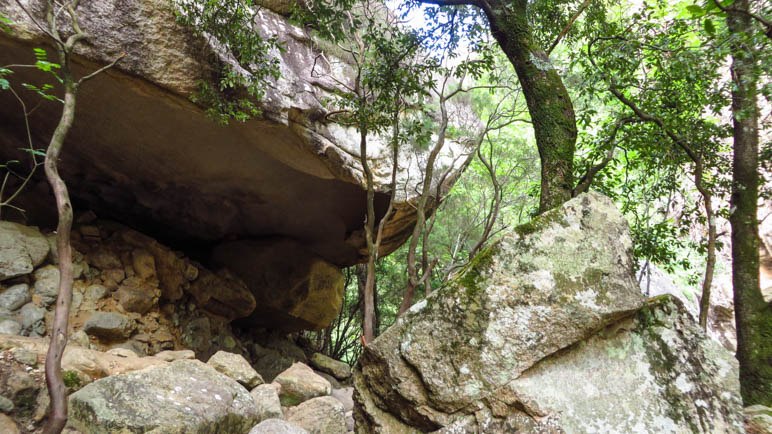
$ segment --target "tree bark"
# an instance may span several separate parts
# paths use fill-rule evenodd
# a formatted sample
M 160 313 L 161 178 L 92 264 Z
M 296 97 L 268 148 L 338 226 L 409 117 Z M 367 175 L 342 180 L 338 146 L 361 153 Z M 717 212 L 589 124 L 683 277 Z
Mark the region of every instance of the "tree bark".
M 737 0 L 727 15 L 727 23 L 732 39 L 732 102 L 734 147 L 733 158 L 733 174 L 730 221 L 732 232 L 732 275 L 737 336 L 737 356 L 740 366 L 740 377 L 741 393 L 745 406 L 758 404 L 772 406 L 772 307 L 764 300 L 760 290 L 759 265 L 759 247 L 757 209 L 759 180 L 758 169 L 758 136 L 757 78 L 752 50 L 747 44 L 753 31 L 748 0 Z
M 541 213 L 559 206 L 571 198 L 574 185 L 573 164 L 577 134 L 575 114 L 571 99 L 560 77 L 550 62 L 547 55 L 534 39 L 527 17 L 527 0 L 506 1 L 502 0 L 487 0 L 481 4 L 490 24 L 492 33 L 514 67 L 524 93 L 531 118 L 541 162 L 541 186 L 539 212 Z

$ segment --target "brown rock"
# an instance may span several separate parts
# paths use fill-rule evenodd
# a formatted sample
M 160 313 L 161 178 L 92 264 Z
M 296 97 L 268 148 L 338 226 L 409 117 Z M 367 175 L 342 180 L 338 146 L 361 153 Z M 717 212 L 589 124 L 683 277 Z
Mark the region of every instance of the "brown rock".
M 20 432 L 15 422 L 8 416 L 4 414 L 0 413 L 0 433 L 7 434 L 19 434 Z
M 115 293 L 115 297 L 124 309 L 129 312 L 135 312 L 144 314 L 157 305 L 161 292 L 158 288 L 153 285 L 134 277 L 131 277 L 124 280 Z

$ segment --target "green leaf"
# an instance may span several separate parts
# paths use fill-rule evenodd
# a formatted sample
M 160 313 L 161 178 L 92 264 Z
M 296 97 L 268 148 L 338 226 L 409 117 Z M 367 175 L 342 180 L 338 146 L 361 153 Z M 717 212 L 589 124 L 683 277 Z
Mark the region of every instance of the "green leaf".
M 708 35 L 713 36 L 715 36 L 716 30 L 712 20 L 708 18 L 706 18 L 703 23 L 703 26 L 705 30 Z
M 0 89 L 5 90 L 9 89 L 10 86 L 8 80 L 1 78 L 0 79 Z
M 691 14 L 693 18 L 699 18 L 705 15 L 706 11 L 701 6 L 697 5 L 690 5 L 686 7 L 687 11 Z

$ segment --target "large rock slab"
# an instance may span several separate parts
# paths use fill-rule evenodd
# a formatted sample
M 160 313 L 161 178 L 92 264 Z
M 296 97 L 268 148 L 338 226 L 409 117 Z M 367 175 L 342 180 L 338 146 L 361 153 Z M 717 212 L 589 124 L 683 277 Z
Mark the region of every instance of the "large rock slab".
M 213 262 L 232 271 L 246 283 L 256 301 L 256 307 L 250 316 L 238 322 L 251 326 L 281 328 L 287 331 L 296 331 L 302 329 L 320 329 L 327 326 L 337 317 L 343 301 L 344 277 L 340 269 L 308 251 L 299 243 L 286 239 L 260 241 L 239 241 L 222 244 L 213 251 Z
M 31 273 L 35 267 L 41 264 L 48 254 L 49 250 L 49 244 L 45 237 L 35 228 L 30 227 L 7 221 L 0 221 L 0 281 L 14 277 Z
M 167 366 L 109 377 L 90 384 L 69 396 L 69 422 L 78 430 L 85 434 L 112 432 L 174 433 L 232 433 L 248 432 L 258 421 L 254 402 L 248 392 L 235 381 L 201 362 L 193 360 L 174 361 Z
M 675 432 L 731 432 L 738 411 L 736 367 L 730 355 L 705 337 L 681 309 L 670 303 L 645 308 L 633 274 L 630 236 L 624 219 L 609 199 L 597 194 L 584 194 L 507 235 L 483 252 L 450 284 L 420 303 L 365 349 L 355 376 L 356 415 L 363 432 L 405 432 L 442 430 L 446 432 L 555 432 L 558 428 L 570 432 L 633 432 L 640 426 L 643 432 L 666 432 L 671 423 Z M 634 408 L 635 404 L 651 413 L 651 417 Z
M 366 198 L 356 130 L 325 120 L 326 113 L 337 108 L 321 105 L 340 88 L 335 80 L 348 81 L 345 63 L 336 59 L 334 53 L 323 53 L 310 35 L 281 15 L 264 8 L 256 12 L 256 28 L 267 36 L 276 36 L 284 49 L 275 51 L 280 69 L 279 78 L 266 84 L 262 118 L 223 126 L 207 117 L 204 108 L 189 102 L 202 81 L 212 84 L 223 63 L 231 60 L 215 39 L 194 36 L 191 31 L 176 22 L 169 0 L 81 2 L 78 11 L 82 29 L 91 36 L 88 42 L 77 45 L 73 64 L 79 77 L 126 54 L 114 68 L 93 80 L 79 92 L 78 114 L 66 141 L 67 155 L 59 166 L 73 197 L 99 214 L 136 226 L 151 222 L 163 235 L 198 242 L 206 242 L 280 235 L 300 240 L 311 250 L 329 262 L 341 266 L 363 261 L 366 253 L 363 232 Z M 0 2 L 0 13 L 14 21 L 11 33 L 0 33 L 0 65 L 34 62 L 31 47 L 44 46 L 46 38 L 14 0 L 4 0 Z M 385 227 L 382 255 L 394 250 L 409 236 L 416 214 L 403 192 L 414 192 L 426 153 L 407 152 L 399 166 L 400 192 L 395 218 Z M 3 138 L 0 157 L 21 159 L 17 149 L 26 147 L 21 111 L 11 94 L 0 93 L 0 134 Z M 388 141 L 374 138 L 367 149 L 376 182 L 376 212 L 379 219 L 385 212 L 391 168 Z M 47 139 L 60 115 L 61 104 L 43 102 L 30 117 L 37 139 Z M 464 146 L 457 145 L 440 156 L 439 167 L 461 167 Z M 48 83 L 49 78 L 30 69 L 15 72 L 19 82 Z M 282 2 L 271 1 L 274 10 L 286 12 Z M 39 8 L 29 8 L 40 15 Z

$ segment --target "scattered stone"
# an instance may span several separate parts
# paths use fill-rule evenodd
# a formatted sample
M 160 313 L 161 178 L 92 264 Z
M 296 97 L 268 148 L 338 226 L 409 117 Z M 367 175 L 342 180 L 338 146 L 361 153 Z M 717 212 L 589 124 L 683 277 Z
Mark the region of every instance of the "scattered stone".
M 29 286 L 26 284 L 17 284 L 5 289 L 0 295 L 0 308 L 10 311 L 14 311 L 20 308 L 25 304 L 31 301 L 31 296 L 29 292 Z
M 45 319 L 45 309 L 38 307 L 31 303 L 28 303 L 21 308 L 20 313 L 21 324 L 22 330 L 22 334 L 35 334 L 39 336 L 44 335 L 46 331 L 44 317 Z
M 80 225 L 79 230 L 82 236 L 93 241 L 98 241 L 101 239 L 101 235 L 100 231 L 98 227 L 94 225 Z
M 248 434 L 310 434 L 306 430 L 291 424 L 290 423 L 280 419 L 268 419 L 261 422 L 250 430 Z
M 10 352 L 15 360 L 20 363 L 32 367 L 38 366 L 38 358 L 36 353 L 32 351 L 28 350 L 24 348 L 13 348 Z
M 287 421 L 298 426 L 303 428 L 312 434 L 341 434 L 347 431 L 344 411 L 343 406 L 338 400 L 329 396 L 324 396 L 311 399 L 289 409 L 287 413 Z
M 101 339 L 112 340 L 116 340 L 128 338 L 134 330 L 135 326 L 133 321 L 124 315 L 112 312 L 95 312 L 84 324 L 83 329 L 88 335 L 97 337 Z
M 172 362 L 178 360 L 186 360 L 195 359 L 195 355 L 194 351 L 190 350 L 185 350 L 173 351 L 168 350 L 162 351 L 153 356 L 168 362 Z
M 331 396 L 335 398 L 343 404 L 344 411 L 348 412 L 354 409 L 354 404 L 353 397 L 354 387 L 346 387 L 339 389 L 333 389 Z
M 4 334 L 17 335 L 21 333 L 22 327 L 17 321 L 10 319 L 6 319 L 4 320 L 0 320 L 0 334 Z
M 4 434 L 19 434 L 20 432 L 18 427 L 16 423 L 8 416 L 4 414 L 0 414 L 0 432 Z
M 219 351 L 209 358 L 207 364 L 211 366 L 218 371 L 237 381 L 249 389 L 251 389 L 263 383 L 263 379 L 241 355 L 223 351 Z
M 158 288 L 153 285 L 149 285 L 138 278 L 130 277 L 123 281 L 116 292 L 115 297 L 124 309 L 129 312 L 136 312 L 142 314 L 146 313 L 157 305 L 161 292 Z
M 279 374 L 273 381 L 281 386 L 280 395 L 280 401 L 283 406 L 294 406 L 315 397 L 330 395 L 331 391 L 331 386 L 329 382 L 315 373 L 311 368 L 302 363 L 298 362 L 293 364 L 290 368 Z
M 70 395 L 70 421 L 74 428 L 86 433 L 119 432 L 155 432 L 173 434 L 194 433 L 245 433 L 257 423 L 257 412 L 253 399 L 246 390 L 235 381 L 198 360 L 181 360 L 162 367 L 107 377 L 90 384 Z
M 754 405 L 744 408 L 744 414 L 745 430 L 747 434 L 772 434 L 772 408 L 761 405 Z
M 87 334 L 83 330 L 79 330 L 74 333 L 69 337 L 68 342 L 69 344 L 73 344 L 85 348 L 89 348 L 90 344 L 90 340 Z
M 351 377 L 351 369 L 349 365 L 343 362 L 331 358 L 321 353 L 314 353 L 310 359 L 310 364 L 318 370 L 329 374 L 339 380 L 345 380 Z
M 132 265 L 137 276 L 142 279 L 146 280 L 155 279 L 156 277 L 156 269 L 155 258 L 147 251 L 143 249 L 134 249 L 132 252 Z
M 7 221 L 0 221 L 0 281 L 31 273 L 35 267 L 41 264 L 48 254 L 49 250 L 48 242 L 38 229 Z
M 101 285 L 90 285 L 86 290 L 84 294 L 86 300 L 95 302 L 103 298 L 108 294 L 108 290 L 105 286 Z
M 264 420 L 274 418 L 281 419 L 283 418 L 283 414 L 277 388 L 272 384 L 262 384 L 253 389 L 250 393 L 254 400 L 257 408 L 258 420 Z
M 6 397 L 1 395 L 0 396 L 0 412 L 5 413 L 9 413 L 14 410 L 14 405 L 12 401 Z
M 57 267 L 53 265 L 47 265 L 34 271 L 34 293 L 39 296 L 44 307 L 53 304 L 56 300 L 58 294 L 59 276 L 59 271 Z

